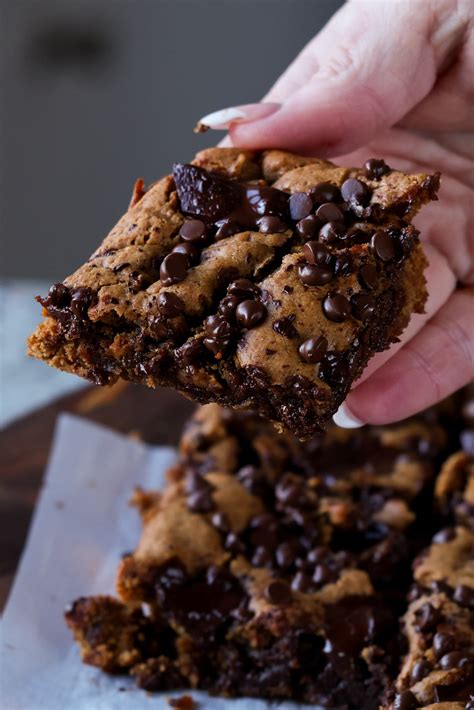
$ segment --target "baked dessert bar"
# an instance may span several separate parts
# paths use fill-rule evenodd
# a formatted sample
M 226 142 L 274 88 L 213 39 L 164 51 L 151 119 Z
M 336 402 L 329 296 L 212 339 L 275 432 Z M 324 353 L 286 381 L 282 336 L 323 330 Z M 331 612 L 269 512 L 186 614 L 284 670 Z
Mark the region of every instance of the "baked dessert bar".
M 143 534 L 136 550 L 122 559 L 117 576 L 117 596 L 80 597 L 66 613 L 66 620 L 80 646 L 83 660 L 110 672 L 130 673 L 140 687 L 153 691 L 191 687 L 226 696 L 244 695 L 318 703 L 328 707 L 376 709 L 387 698 L 405 649 L 399 630 L 399 618 L 406 610 L 406 598 L 412 579 L 409 565 L 426 544 L 426 516 L 436 472 L 435 465 L 445 454 L 449 438 L 433 412 L 393 426 L 350 431 L 331 426 L 326 435 L 301 442 L 247 411 L 233 411 L 210 404 L 199 409 L 182 434 L 179 463 L 169 473 L 169 484 L 162 493 L 137 490 L 133 499 L 143 519 Z
M 371 356 L 396 340 L 413 314 L 423 312 L 426 294 L 423 272 L 426 262 L 412 218 L 423 204 L 436 198 L 440 175 L 408 175 L 388 167 L 383 160 L 370 160 L 361 168 L 345 168 L 317 158 L 306 158 L 275 150 L 257 153 L 228 148 L 215 148 L 199 152 L 191 164 L 175 164 L 173 174 L 145 189 L 142 179 L 135 186 L 131 207 L 88 261 L 62 283 L 55 284 L 41 301 L 46 318 L 29 339 L 29 353 L 57 367 L 104 385 L 121 378 L 142 384 L 171 386 L 201 403 L 213 401 L 227 406 L 250 408 L 301 438 L 311 437 L 332 416 Z

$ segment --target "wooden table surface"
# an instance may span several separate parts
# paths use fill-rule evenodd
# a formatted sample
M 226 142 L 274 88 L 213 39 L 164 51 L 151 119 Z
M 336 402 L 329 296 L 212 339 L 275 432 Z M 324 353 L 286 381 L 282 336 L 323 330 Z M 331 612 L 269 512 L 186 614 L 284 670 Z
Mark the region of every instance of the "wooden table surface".
M 89 387 L 55 401 L 10 424 L 0 434 L 0 566 L 0 609 L 4 607 L 25 541 L 31 518 L 41 485 L 49 453 L 56 420 L 61 412 L 74 413 L 124 433 L 133 433 L 140 436 L 145 442 L 175 445 L 178 441 L 182 425 L 195 406 L 173 391 L 164 389 L 152 390 L 124 383 L 120 383 L 109 388 Z

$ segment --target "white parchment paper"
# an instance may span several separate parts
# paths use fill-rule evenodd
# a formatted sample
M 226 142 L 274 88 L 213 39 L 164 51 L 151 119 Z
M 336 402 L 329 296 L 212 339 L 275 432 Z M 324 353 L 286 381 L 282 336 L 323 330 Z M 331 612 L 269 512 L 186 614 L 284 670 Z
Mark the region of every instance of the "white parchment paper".
M 179 692 L 150 695 L 138 689 L 126 678 L 108 676 L 80 662 L 78 651 L 63 620 L 63 610 L 68 603 L 79 596 L 113 592 L 115 573 L 120 554 L 135 547 L 140 531 L 138 514 L 127 505 L 134 485 L 158 489 L 163 485 L 165 471 L 175 458 L 175 451 L 167 447 L 151 447 L 76 417 L 63 414 L 58 421 L 51 455 L 43 487 L 18 573 L 1 622 L 1 706 L 6 710 L 157 710 L 169 708 L 167 699 L 183 694 Z M 264 710 L 273 706 L 263 701 L 246 699 L 230 700 L 208 697 L 205 693 L 192 692 L 201 710 Z M 309 707 L 283 702 L 277 706 L 283 710 Z

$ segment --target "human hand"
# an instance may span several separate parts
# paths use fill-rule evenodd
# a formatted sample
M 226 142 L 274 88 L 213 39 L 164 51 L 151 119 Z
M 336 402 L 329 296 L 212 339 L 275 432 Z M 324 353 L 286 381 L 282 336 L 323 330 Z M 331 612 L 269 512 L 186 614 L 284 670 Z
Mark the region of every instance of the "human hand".
M 271 89 L 262 103 L 236 107 L 205 116 L 201 121 L 213 128 L 228 128 L 231 144 L 251 149 L 278 148 L 321 157 L 339 156 L 342 164 L 361 165 L 370 157 L 383 157 L 392 167 L 409 172 L 443 172 L 440 202 L 426 206 L 417 221 L 429 263 L 426 273 L 429 295 L 425 314 L 413 316 L 399 343 L 373 358 L 334 419 L 343 426 L 356 426 L 365 423 L 382 424 L 402 419 L 444 398 L 474 378 L 474 253 L 472 215 L 474 176 L 474 123 L 471 104 L 474 96 L 474 21 L 472 0 L 433 0 L 429 2 L 406 0 L 351 0 L 337 12 L 323 30 L 309 43 Z

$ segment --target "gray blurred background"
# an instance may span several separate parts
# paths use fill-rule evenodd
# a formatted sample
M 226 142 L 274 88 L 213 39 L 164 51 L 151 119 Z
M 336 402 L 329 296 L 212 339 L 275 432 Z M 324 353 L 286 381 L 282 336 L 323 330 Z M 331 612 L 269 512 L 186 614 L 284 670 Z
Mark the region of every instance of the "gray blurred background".
M 297 53 L 343 2 L 337 0 L 16 0 L 0 2 L 0 111 L 0 219 L 2 238 L 1 269 L 2 285 L 0 310 L 2 332 L 1 351 L 2 416 L 4 421 L 62 390 L 76 386 L 76 380 L 24 359 L 24 338 L 41 313 L 31 296 L 75 269 L 87 257 L 126 208 L 134 179 L 142 175 L 148 182 L 169 171 L 173 161 L 189 159 L 196 151 L 217 141 L 217 133 L 196 135 L 191 131 L 200 116 L 219 108 L 258 100 Z

